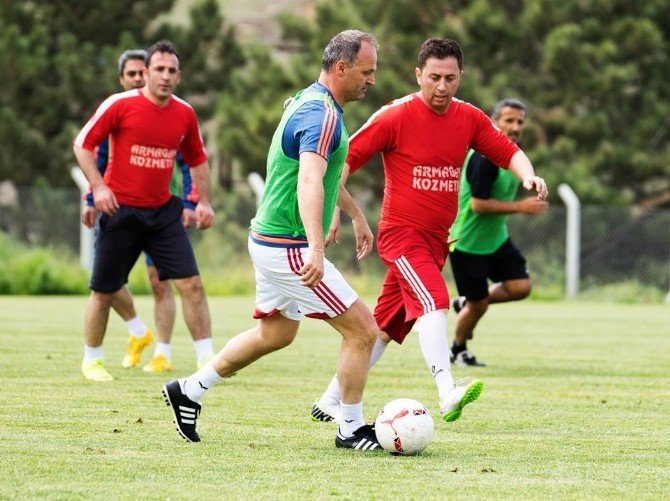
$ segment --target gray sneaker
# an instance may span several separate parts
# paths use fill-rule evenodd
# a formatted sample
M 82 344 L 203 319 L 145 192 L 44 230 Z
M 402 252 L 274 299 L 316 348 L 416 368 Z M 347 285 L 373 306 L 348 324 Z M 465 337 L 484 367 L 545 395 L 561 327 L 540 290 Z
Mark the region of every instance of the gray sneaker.
M 487 365 L 484 362 L 478 361 L 476 357 L 467 349 L 460 352 L 454 357 L 452 362 L 456 365 L 462 367 L 469 367 L 476 366 L 483 367 Z
M 454 310 L 456 314 L 460 313 L 467 301 L 465 296 L 459 296 L 452 301 L 452 307 Z

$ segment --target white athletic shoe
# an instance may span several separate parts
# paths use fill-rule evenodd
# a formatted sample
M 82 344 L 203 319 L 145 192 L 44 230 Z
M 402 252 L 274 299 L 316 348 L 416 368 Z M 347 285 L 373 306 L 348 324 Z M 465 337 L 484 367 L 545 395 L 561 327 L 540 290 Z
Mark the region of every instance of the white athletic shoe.
M 483 381 L 477 379 L 465 378 L 455 382 L 445 401 L 440 402 L 440 408 L 443 418 L 447 422 L 451 422 L 457 420 L 461 415 L 464 406 L 477 400 L 483 391 Z

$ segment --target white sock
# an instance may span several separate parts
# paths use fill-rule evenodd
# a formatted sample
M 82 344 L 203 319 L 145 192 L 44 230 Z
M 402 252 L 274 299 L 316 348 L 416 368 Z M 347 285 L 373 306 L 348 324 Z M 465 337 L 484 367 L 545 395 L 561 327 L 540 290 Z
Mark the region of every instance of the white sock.
M 211 337 L 194 341 L 193 343 L 195 348 L 197 361 L 201 363 L 205 361 L 214 355 L 213 339 Z
M 202 397 L 206 392 L 208 390 L 223 379 L 214 369 L 211 364 L 208 364 L 190 376 L 179 380 L 180 385 L 183 391 L 189 399 L 195 402 L 199 402 Z
M 338 380 L 336 374 L 331 380 L 326 390 L 320 398 L 319 400 L 325 402 L 331 403 L 337 405 L 339 405 L 341 401 L 341 393 Z
M 99 359 L 104 360 L 104 357 L 102 345 L 97 347 L 90 347 L 84 344 L 84 355 L 83 362 L 86 366 L 94 361 L 94 360 Z
M 342 397 L 337 376 L 336 374 L 331 380 L 326 390 L 319 399 L 321 401 L 332 403 L 339 405 Z M 382 356 L 388 344 L 383 341 L 378 337 L 377 337 L 371 353 L 370 366 L 370 370 Z
M 157 342 L 154 353 L 154 357 L 160 355 L 164 356 L 167 360 L 171 362 L 171 344 L 167 343 Z
M 141 319 L 139 315 L 138 315 L 133 318 L 127 321 L 126 321 L 130 334 L 135 337 L 139 338 L 144 336 L 147 330 L 146 326 Z
M 365 422 L 363 416 L 363 409 L 362 402 L 349 405 L 345 404 L 341 404 L 342 416 L 340 427 L 340 431 L 344 437 L 351 437 L 357 429 L 365 425 Z
M 378 337 L 377 337 L 371 353 L 370 365 L 369 368 L 371 369 L 377 362 L 380 359 L 388 345 L 388 344 L 383 341 Z
M 450 360 L 451 352 L 449 348 L 446 334 L 447 322 L 447 316 L 445 311 L 437 310 L 429 313 L 423 316 L 418 326 L 420 346 L 426 362 L 432 374 L 438 389 L 439 396 L 441 402 L 445 399 L 448 392 L 452 389 L 454 381 L 451 372 Z

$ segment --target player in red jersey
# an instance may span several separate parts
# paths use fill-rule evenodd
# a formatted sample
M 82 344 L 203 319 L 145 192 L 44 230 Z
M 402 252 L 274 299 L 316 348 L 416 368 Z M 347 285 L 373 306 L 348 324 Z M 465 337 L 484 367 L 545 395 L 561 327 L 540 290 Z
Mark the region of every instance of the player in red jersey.
M 179 56 L 171 42 L 161 40 L 148 50 L 146 66 L 143 71 L 146 83 L 144 87 L 113 95 L 104 101 L 74 140 L 74 152 L 80 167 L 90 182 L 96 209 L 101 213 L 90 287 L 92 291 L 85 316 L 85 345 L 82 371 L 88 380 L 107 381 L 114 379 L 104 368 L 102 344 L 113 294 L 127 282 L 128 275 L 142 250 L 151 255 L 158 269 L 161 280 L 173 279 L 182 296 L 184 317 L 192 336 L 199 339 L 211 336 L 210 318 L 204 291 L 191 245 L 181 221 L 182 208 L 181 199 L 170 194 L 170 182 L 176 155 L 179 149 L 188 164 L 200 195 L 196 209 L 197 227 L 205 229 L 213 225 L 214 215 L 210 202 L 210 178 L 206 152 L 195 113 L 191 106 L 172 94 L 180 79 Z M 94 149 L 106 136 L 110 136 L 110 159 L 103 179 L 99 174 L 93 155 Z
M 384 167 L 385 187 L 378 233 L 378 252 L 388 270 L 374 314 L 382 332 L 373 349 L 370 368 L 378 361 L 391 339 L 401 344 L 417 320 L 419 341 L 424 357 L 438 388 L 441 412 L 446 422 L 460 418 L 463 407 L 478 398 L 483 388 L 481 380 L 466 380 L 456 383 L 451 375 L 450 352 L 446 335 L 447 313 L 450 303 L 446 284 L 441 274 L 448 252 L 448 233 L 457 213 L 459 180 L 462 164 L 470 147 L 481 153 L 498 165 L 509 168 L 528 190 L 534 189 L 541 200 L 547 196 L 547 188 L 543 179 L 536 176 L 528 157 L 497 128 L 481 110 L 454 97 L 462 76 L 462 53 L 457 41 L 446 39 L 428 39 L 420 48 L 415 72 L 420 91 L 397 100 L 379 110 L 351 138 L 347 164 L 350 172 L 355 172 L 374 154 L 381 153 Z M 312 418 L 324 421 L 339 418 L 339 383 L 334 377 L 328 388 L 312 409 Z M 331 240 L 336 240 L 338 224 L 331 231 Z

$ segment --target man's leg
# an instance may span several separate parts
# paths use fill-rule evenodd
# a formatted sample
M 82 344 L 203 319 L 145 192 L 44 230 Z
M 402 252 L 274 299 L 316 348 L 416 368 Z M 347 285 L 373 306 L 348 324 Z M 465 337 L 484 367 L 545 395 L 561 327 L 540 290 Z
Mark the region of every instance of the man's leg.
M 94 381 L 110 381 L 114 379 L 105 369 L 103 365 L 104 358 L 102 346 L 107 324 L 112 301 L 113 293 L 104 293 L 92 291 L 87 306 L 85 315 L 84 336 L 84 357 L 82 363 L 82 373 L 88 379 Z
M 176 303 L 172 288 L 171 282 L 168 280 L 160 281 L 157 268 L 153 264 L 149 264 L 149 258 L 147 258 L 147 270 L 154 298 L 154 317 L 157 334 L 157 341 L 153 356 L 150 360 L 142 369 L 146 372 L 169 372 L 172 368 L 171 345 L 171 338 L 174 326 L 176 314 Z
M 370 311 L 359 297 L 342 315 L 325 320 L 343 335 L 343 339 L 338 362 L 337 371 L 343 404 L 354 404 L 362 401 L 363 390 L 366 382 L 372 348 L 375 340 L 380 332 Z
M 311 415 L 313 421 L 320 421 L 327 422 L 334 421 L 340 424 L 341 416 L 341 410 L 342 394 L 339 383 L 337 373 L 332 378 L 326 390 L 315 403 L 312 408 Z M 379 331 L 378 337 L 375 340 L 371 353 L 368 371 L 371 370 L 383 354 L 391 341 L 391 339 L 384 331 Z
M 467 365 L 479 366 L 486 365 L 477 360 L 467 349 L 467 341 L 473 337 L 474 330 L 482 316 L 486 313 L 489 304 L 488 287 L 488 275 L 494 257 L 489 255 L 476 255 L 456 250 L 450 254 L 450 260 L 454 277 L 460 297 L 455 298 L 452 304 L 454 310 L 457 314 L 453 344 L 451 350 L 451 362 L 462 366 Z
M 487 311 L 489 303 L 489 298 L 487 297 L 477 301 L 469 298 L 457 316 L 454 339 L 454 343 L 459 346 L 465 346 L 468 340 L 472 338 L 472 335 L 477 324 L 482 317 Z
M 134 305 L 133 298 L 129 290 L 125 285 L 122 288 L 112 294 L 112 299 L 111 306 L 122 319 L 127 322 L 138 316 Z
M 393 330 L 404 323 L 405 317 L 405 311 L 402 300 L 402 294 L 397 277 L 391 270 L 387 270 L 386 276 L 373 315 L 378 326 L 383 325 L 385 329 Z M 337 373 L 331 380 L 326 390 L 314 404 L 311 411 L 312 420 L 327 422 L 331 421 L 340 422 L 342 396 L 337 376 Z M 368 371 L 374 366 L 381 357 L 392 338 L 385 332 L 380 330 L 372 348 Z
M 532 283 L 528 271 L 525 258 L 511 240 L 507 240 L 492 256 L 491 266 L 489 270 L 489 277 L 493 283 L 488 289 L 489 301 L 492 304 L 525 299 L 530 294 L 532 287 Z
M 122 367 L 127 368 L 135 367 L 139 362 L 142 352 L 153 340 L 153 336 L 151 332 L 143 322 L 137 313 L 134 304 L 133 298 L 128 288 L 124 285 L 121 289 L 112 294 L 112 301 L 111 306 L 127 324 L 130 334 L 127 341 L 127 347 L 126 352 L 122 361 Z
M 191 277 L 180 279 L 175 279 L 174 282 L 182 298 L 182 306 L 184 318 L 196 348 L 199 367 L 203 366 L 214 355 L 211 331 L 211 321 L 206 297 L 200 275 L 196 275 Z
M 343 338 L 337 369 L 337 376 L 342 396 L 340 408 L 341 412 L 340 425 L 336 435 L 335 443 L 337 447 L 366 451 L 382 450 L 372 427 L 366 424 L 363 415 L 362 397 L 368 373 L 372 347 L 380 332 L 372 314 L 359 297 L 345 312 L 338 316 L 325 320 L 341 334 Z
M 144 250 L 147 255 L 147 265 L 154 265 L 159 273 L 157 278 L 172 279 L 181 295 L 183 316 L 196 347 L 198 366 L 201 366 L 214 355 L 210 317 L 204 290 L 198 270 L 192 246 L 181 221 L 182 211 L 181 200 L 173 196 L 167 204 L 158 209 L 156 217 L 147 222 L 148 230 Z M 174 322 L 174 312 L 166 315 L 171 325 L 164 325 L 165 331 L 169 328 L 170 335 Z M 159 290 L 171 295 L 165 297 L 174 300 L 171 291 L 163 290 L 171 285 L 166 281 Z M 157 322 L 164 322 L 157 318 Z
M 480 395 L 483 388 L 483 382 L 477 379 L 473 380 L 467 379 L 455 383 L 451 372 L 450 361 L 450 352 L 446 335 L 447 325 L 447 310 L 440 309 L 427 313 L 421 317 L 416 328 L 418 330 L 420 346 L 425 360 L 438 389 L 441 413 L 444 420 L 450 422 L 457 420 L 461 416 L 464 406 L 474 402 Z
M 482 365 L 466 348 L 467 340 L 472 339 L 475 327 L 487 311 L 489 304 L 520 300 L 528 296 L 532 287 L 524 257 L 509 239 L 494 254 L 475 256 L 465 253 L 453 252 L 452 257 L 452 266 L 460 294 L 466 295 L 467 300 L 458 315 L 454 343 L 452 350 L 455 362 L 461 365 Z M 488 287 L 486 279 L 491 279 L 494 283 Z
M 532 289 L 532 284 L 529 278 L 508 280 L 493 284 L 489 288 L 489 303 L 491 304 L 522 300 L 528 297 Z
M 171 282 L 168 280 L 160 281 L 157 269 L 154 265 L 147 265 L 147 271 L 155 302 L 154 307 L 154 317 L 156 328 L 158 342 L 168 344 L 170 343 L 176 316 L 176 303 L 172 288 Z
M 255 327 L 233 337 L 215 357 L 211 362 L 190 376 L 176 381 L 171 381 L 164 386 L 163 392 L 168 403 L 172 407 L 176 425 L 180 435 L 190 441 L 196 442 L 200 440 L 196 430 L 196 421 L 201 408 L 199 401 L 212 386 L 265 355 L 289 345 L 294 340 L 300 322 L 283 317 L 280 313 L 261 319 Z

